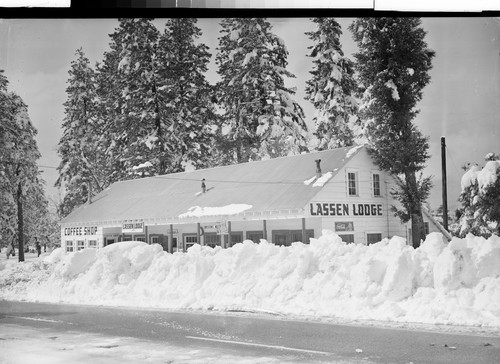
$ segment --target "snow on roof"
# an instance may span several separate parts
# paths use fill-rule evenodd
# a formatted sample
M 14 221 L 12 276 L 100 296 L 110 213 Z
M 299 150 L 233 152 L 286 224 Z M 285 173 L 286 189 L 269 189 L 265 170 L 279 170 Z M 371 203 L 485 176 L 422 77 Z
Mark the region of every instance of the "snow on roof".
M 321 159 L 321 167 L 325 175 L 325 179 L 331 179 L 362 147 L 348 147 L 233 165 L 116 182 L 94 197 L 92 203 L 82 205 L 61 221 L 65 224 L 76 223 L 94 223 L 138 219 L 157 219 L 179 223 L 183 219 L 189 219 L 197 217 L 189 213 L 194 206 L 213 213 L 215 208 L 219 208 L 218 212 L 219 216 L 234 215 L 234 211 L 220 208 L 235 205 L 246 206 L 237 213 L 258 214 L 271 212 L 292 211 L 303 213 L 304 206 L 320 191 L 326 181 L 319 181 L 314 185 L 305 185 L 305 181 L 316 175 L 316 159 Z M 201 193 L 201 181 L 204 177 L 207 193 Z

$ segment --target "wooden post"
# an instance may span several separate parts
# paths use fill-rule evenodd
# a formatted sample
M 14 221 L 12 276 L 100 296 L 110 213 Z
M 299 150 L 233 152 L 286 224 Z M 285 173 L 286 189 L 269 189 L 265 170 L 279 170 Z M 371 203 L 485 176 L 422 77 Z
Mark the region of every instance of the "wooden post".
M 201 245 L 203 245 L 201 241 L 200 227 L 200 223 L 198 221 L 197 226 L 197 243 Z
M 231 235 L 231 221 L 229 221 L 227 222 L 228 232 L 228 246 L 226 247 L 230 247 L 232 246 Z
M 263 239 L 268 240 L 267 237 L 267 231 L 266 220 L 263 220 Z
M 147 225 L 144 225 L 145 236 L 145 240 L 146 244 L 150 244 L 148 237 L 148 229 Z
M 306 223 L 305 218 L 302 218 L 302 243 L 307 244 L 308 244 L 307 240 L 306 231 Z
M 168 245 L 167 249 L 169 253 L 173 253 L 173 224 L 170 224 L 170 235 L 168 243 Z

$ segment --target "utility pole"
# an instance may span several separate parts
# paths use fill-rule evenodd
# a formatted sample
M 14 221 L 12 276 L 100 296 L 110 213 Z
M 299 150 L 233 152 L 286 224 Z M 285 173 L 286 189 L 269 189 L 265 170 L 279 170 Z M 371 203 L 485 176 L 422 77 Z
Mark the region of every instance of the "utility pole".
M 449 232 L 448 225 L 448 217 L 447 194 L 447 185 L 446 162 L 446 146 L 445 139 L 444 135 L 441 139 L 441 150 L 442 172 L 442 196 L 443 218 L 443 227 Z

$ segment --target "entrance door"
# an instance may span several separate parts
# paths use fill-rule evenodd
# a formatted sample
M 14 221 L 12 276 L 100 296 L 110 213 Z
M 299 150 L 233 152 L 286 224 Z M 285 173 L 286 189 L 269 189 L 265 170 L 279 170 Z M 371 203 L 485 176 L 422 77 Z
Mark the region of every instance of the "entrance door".
M 196 234 L 188 234 L 184 235 L 184 251 L 187 251 L 187 249 L 194 245 L 198 243 Z

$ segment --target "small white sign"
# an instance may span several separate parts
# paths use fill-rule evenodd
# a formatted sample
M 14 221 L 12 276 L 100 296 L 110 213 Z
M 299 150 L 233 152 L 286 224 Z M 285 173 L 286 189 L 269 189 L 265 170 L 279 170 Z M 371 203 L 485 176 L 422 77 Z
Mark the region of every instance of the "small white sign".
M 228 234 L 228 230 L 227 221 L 223 221 L 221 222 L 217 222 L 215 226 L 217 231 L 217 234 L 220 235 L 226 235 Z
M 132 222 L 124 222 L 122 225 L 122 233 L 140 233 L 144 232 L 144 222 L 142 221 L 136 221 Z

